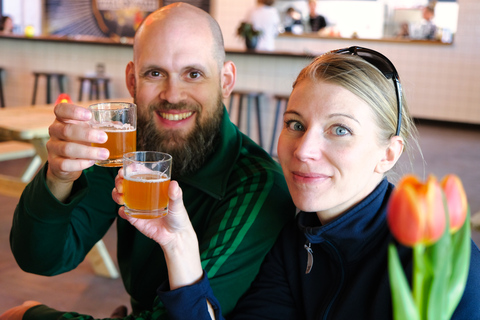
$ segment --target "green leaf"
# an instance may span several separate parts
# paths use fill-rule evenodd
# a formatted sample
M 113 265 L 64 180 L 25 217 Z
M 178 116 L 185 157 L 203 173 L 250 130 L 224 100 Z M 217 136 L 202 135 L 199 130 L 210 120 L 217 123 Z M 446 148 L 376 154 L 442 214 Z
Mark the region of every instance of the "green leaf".
M 388 266 L 392 298 L 393 314 L 394 320 L 420 320 L 417 308 L 413 299 L 408 282 L 404 273 L 398 254 L 396 247 L 390 243 L 388 251 Z
M 452 272 L 448 287 L 449 296 L 448 301 L 447 314 L 450 318 L 453 314 L 463 294 L 467 281 L 470 263 L 471 245 L 470 207 L 467 209 L 467 216 L 464 225 L 457 232 L 452 235 Z

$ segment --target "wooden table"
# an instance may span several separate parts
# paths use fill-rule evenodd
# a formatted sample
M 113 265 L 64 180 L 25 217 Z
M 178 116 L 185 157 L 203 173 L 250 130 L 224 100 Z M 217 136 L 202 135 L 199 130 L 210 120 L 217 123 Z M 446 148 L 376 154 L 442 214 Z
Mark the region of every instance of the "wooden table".
M 0 193 L 11 196 L 20 196 L 26 185 L 36 173 L 39 167 L 43 165 L 47 159 L 46 143 L 49 138 L 48 128 L 53 123 L 55 116 L 53 110 L 55 105 L 52 104 L 48 105 L 42 105 L 19 107 L 4 108 L 0 109 L 0 139 L 5 140 L 29 141 L 35 148 L 35 155 L 23 174 L 21 178 L 4 175 L 0 175 Z M 88 255 L 96 274 L 112 278 L 118 278 L 119 274 L 102 240 L 100 240 Z M 86 107 L 91 104 L 99 102 L 111 102 L 116 101 L 131 102 L 131 98 L 126 99 L 112 99 L 108 100 L 80 102 L 79 105 Z
M 11 177 L 0 174 L 0 193 L 14 196 L 20 193 L 26 185 L 36 173 L 38 169 L 47 159 L 46 143 L 49 138 L 48 127 L 54 122 L 53 104 L 33 107 L 13 107 L 0 109 L 0 138 L 3 140 L 14 140 L 30 142 L 35 148 L 36 155 L 31 161 L 21 178 Z

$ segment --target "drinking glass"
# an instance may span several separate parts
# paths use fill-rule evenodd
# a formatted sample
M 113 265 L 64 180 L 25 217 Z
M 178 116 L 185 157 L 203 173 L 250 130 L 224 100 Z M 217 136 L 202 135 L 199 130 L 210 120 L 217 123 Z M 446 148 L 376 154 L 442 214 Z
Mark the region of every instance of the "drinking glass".
M 136 151 L 136 134 L 137 118 L 136 105 L 132 103 L 122 102 L 107 102 L 90 105 L 89 108 L 93 114 L 90 123 L 92 127 L 105 131 L 108 137 L 108 141 L 102 144 L 92 143 L 93 147 L 103 147 L 108 149 L 110 153 L 108 160 L 100 160 L 96 161 L 96 165 L 110 167 L 121 167 L 123 164 L 123 154 L 129 152 Z
M 126 153 L 123 158 L 124 172 L 124 191 L 125 213 L 133 217 L 144 219 L 151 219 L 165 216 L 168 211 L 168 189 L 171 177 L 172 156 L 166 153 L 150 151 L 139 151 L 135 152 Z

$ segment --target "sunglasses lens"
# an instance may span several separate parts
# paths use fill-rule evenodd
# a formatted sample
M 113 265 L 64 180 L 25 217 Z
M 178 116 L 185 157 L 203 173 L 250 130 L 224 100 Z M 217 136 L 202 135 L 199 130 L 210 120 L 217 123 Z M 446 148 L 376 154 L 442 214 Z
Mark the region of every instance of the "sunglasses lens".
M 391 79 L 395 74 L 395 72 L 392 66 L 389 62 L 389 61 L 375 53 L 360 49 L 357 49 L 356 54 L 374 66 L 382 72 L 387 79 Z

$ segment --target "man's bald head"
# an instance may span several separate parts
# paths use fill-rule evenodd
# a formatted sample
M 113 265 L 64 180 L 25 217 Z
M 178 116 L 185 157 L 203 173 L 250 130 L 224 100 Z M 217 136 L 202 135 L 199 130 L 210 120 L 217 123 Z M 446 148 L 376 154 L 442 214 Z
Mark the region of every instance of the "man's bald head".
M 172 33 L 172 41 L 182 41 L 182 33 L 187 33 L 205 37 L 205 45 L 211 44 L 212 48 L 212 53 L 220 68 L 225 61 L 225 53 L 223 37 L 220 27 L 214 18 L 202 9 L 186 3 L 178 2 L 161 8 L 147 16 L 136 31 L 134 42 L 134 51 L 138 50 L 139 44 L 142 40 L 148 41 L 148 37 L 154 37 L 156 32 L 167 31 Z M 207 33 L 204 31 L 210 31 Z

